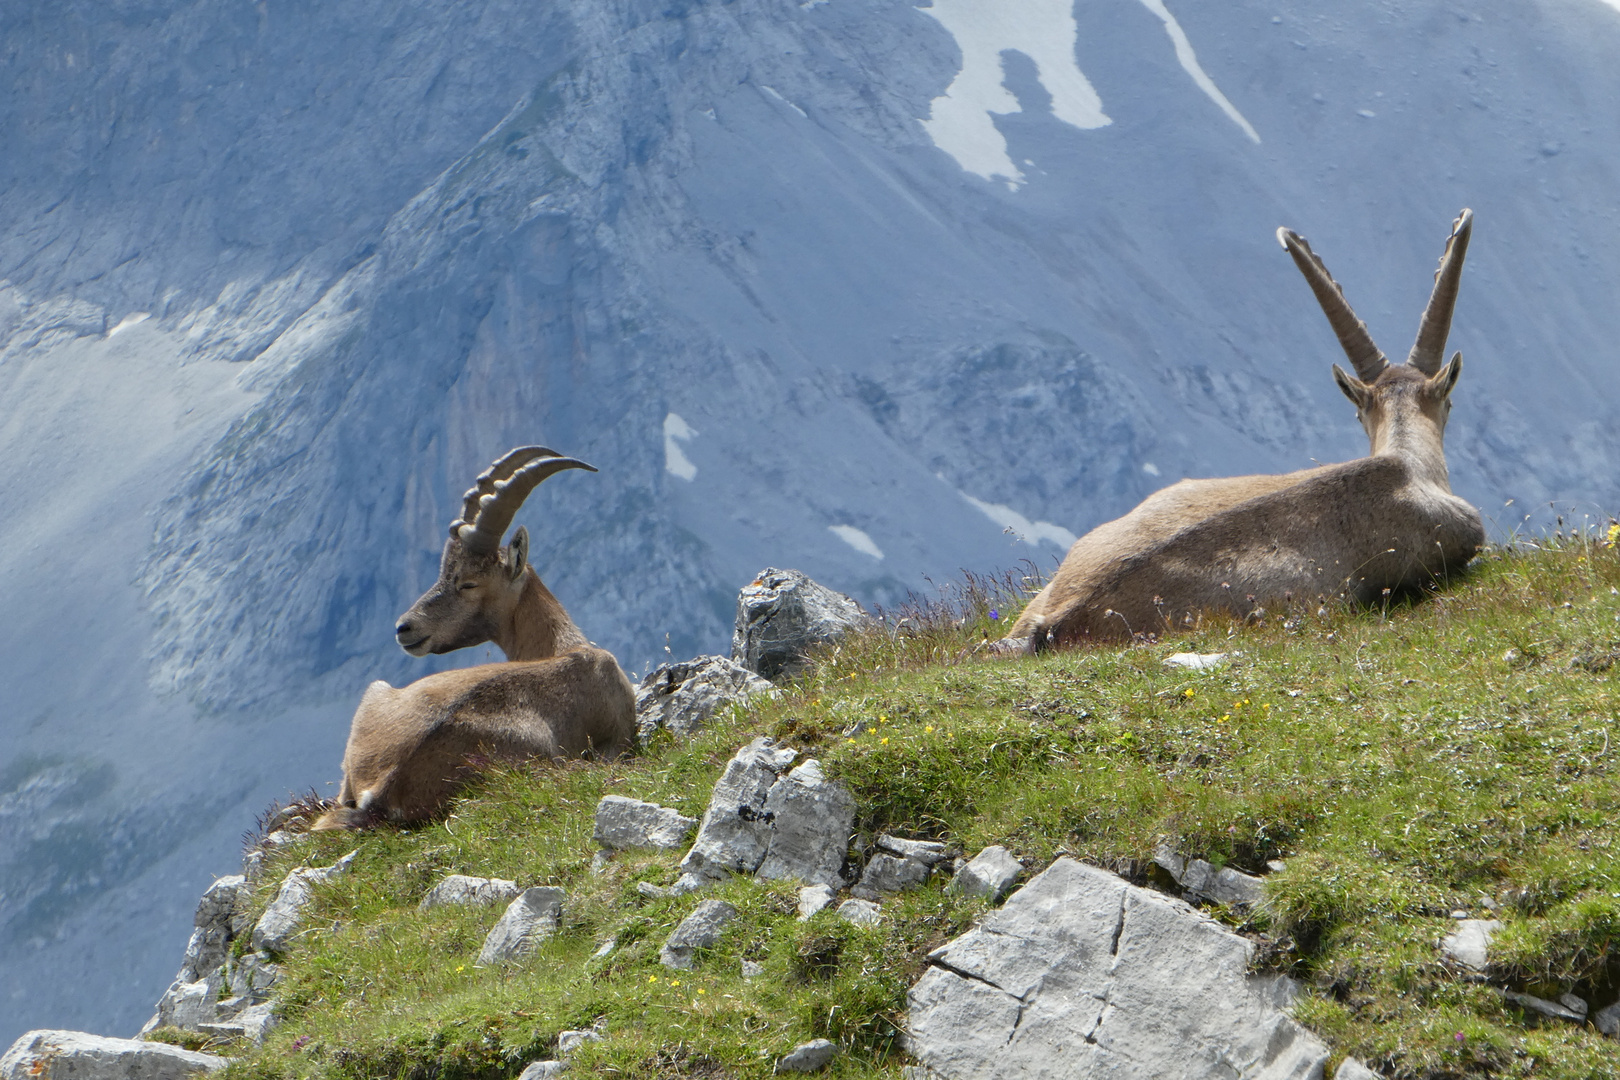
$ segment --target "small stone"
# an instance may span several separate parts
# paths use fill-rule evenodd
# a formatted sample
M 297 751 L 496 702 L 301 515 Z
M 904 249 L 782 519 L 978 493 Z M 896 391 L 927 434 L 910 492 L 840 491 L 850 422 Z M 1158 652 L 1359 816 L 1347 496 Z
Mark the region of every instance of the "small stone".
M 557 1053 L 559 1058 L 566 1060 L 577 1049 L 586 1042 L 599 1040 L 603 1037 L 600 1032 L 589 1029 L 569 1030 L 560 1032 L 558 1036 Z
M 807 1073 L 819 1071 L 831 1062 L 837 1051 L 837 1045 L 826 1039 L 817 1039 L 798 1046 L 778 1061 L 774 1071 L 778 1074 L 790 1072 Z
M 1279 860 L 1268 860 L 1266 864 L 1268 871 L 1276 873 L 1286 870 L 1286 862 Z
M 821 586 L 799 571 L 767 568 L 739 593 L 731 657 L 746 668 L 767 679 L 790 676 L 803 669 L 811 651 L 870 621 L 855 600 Z
M 881 895 L 896 893 L 923 884 L 928 878 L 930 871 L 927 864 L 910 858 L 901 858 L 880 851 L 869 861 L 858 884 L 851 891 L 859 898 L 876 901 Z
M 771 683 L 729 657 L 701 656 L 689 661 L 662 665 L 646 676 L 636 690 L 635 707 L 638 737 L 644 744 L 660 728 L 679 738 L 688 738 L 705 727 L 715 713 L 729 705 L 743 702 L 759 694 L 775 695 L 779 693 Z
M 1586 1012 L 1577 1013 L 1561 1004 L 1531 995 L 1507 990 L 1503 990 L 1503 995 L 1507 1000 L 1548 1018 L 1565 1020 L 1577 1023 L 1584 1022 Z
M 592 874 L 598 875 L 604 873 L 611 864 L 614 852 L 608 849 L 599 849 L 593 855 L 589 869 Z
M 1458 921 L 1456 930 L 1442 940 L 1440 948 L 1446 957 L 1464 966 L 1477 971 L 1484 971 L 1488 966 L 1488 947 L 1491 939 L 1502 924 L 1499 920 L 1465 919 Z
M 840 918 L 857 925 L 875 926 L 882 922 L 881 910 L 877 904 L 859 899 L 848 899 L 839 906 L 837 913 Z
M 806 921 L 818 912 L 831 905 L 836 898 L 836 891 L 828 885 L 820 884 L 800 888 L 798 895 L 798 917 L 800 921 Z
M 559 924 L 561 909 L 566 895 L 563 889 L 556 887 L 536 887 L 525 890 L 513 900 L 487 937 L 476 962 L 476 966 L 491 966 L 519 961 L 530 955 L 537 944 L 552 934 Z
M 603 849 L 620 850 L 644 849 L 673 850 L 681 848 L 698 821 L 674 810 L 646 802 L 609 794 L 601 799 L 596 810 L 593 838 Z
M 881 834 L 877 837 L 876 845 L 879 849 L 901 857 L 914 860 L 929 866 L 933 866 L 945 860 L 950 854 L 948 846 L 940 842 L 905 839 L 886 834 Z
M 748 979 L 754 978 L 764 974 L 765 969 L 763 964 L 751 960 L 743 959 L 741 962 L 741 973 L 743 978 Z
M 1187 891 L 1190 897 L 1207 899 L 1230 906 L 1256 907 L 1264 899 L 1264 888 L 1262 879 L 1228 867 L 1217 870 L 1211 863 L 1200 859 L 1185 859 L 1167 845 L 1161 845 L 1155 850 L 1154 861 L 1169 872 Z
M 958 871 L 949 888 L 965 895 L 985 898 L 993 902 L 997 901 L 1011 888 L 1024 869 L 1005 847 L 995 845 L 984 849 Z
M 666 891 L 668 896 L 677 897 L 701 890 L 714 883 L 714 879 L 691 873 L 683 873 Z
M 1600 1009 L 1592 1015 L 1591 1020 L 1594 1026 L 1601 1033 L 1607 1036 L 1620 1038 L 1620 1001 Z
M 543 1060 L 530 1063 L 519 1075 L 518 1080 L 546 1080 L 563 1075 L 567 1067 L 565 1062 L 554 1060 Z
M 725 926 L 737 916 L 737 909 L 729 903 L 714 899 L 702 901 L 676 928 L 668 937 L 660 952 L 660 962 L 668 968 L 687 971 L 693 967 L 695 950 L 711 947 L 720 939 Z
M 1342 1062 L 1334 1074 L 1333 1080 L 1381 1080 L 1378 1074 L 1370 1069 L 1354 1057 L 1347 1057 Z
M 450 905 L 491 906 L 509 902 L 521 892 L 515 882 L 503 879 L 494 879 L 451 874 L 431 888 L 424 896 L 419 905 L 419 910 L 426 911 L 438 906 Z
M 1567 1009 L 1585 1019 L 1589 1009 L 1589 1005 L 1585 1000 L 1572 993 L 1563 993 L 1557 1001 Z
M 254 948 L 262 951 L 277 952 L 284 950 L 301 925 L 303 909 L 314 899 L 313 887 L 330 881 L 348 870 L 358 852 L 353 850 L 331 866 L 323 868 L 299 868 L 288 874 L 276 896 L 252 929 L 252 943 Z
M 1451 918 L 1454 919 L 1459 920 L 1468 918 L 1468 912 L 1464 910 L 1459 909 L 1457 910 L 1453 910 L 1449 913 Z
M 676 894 L 672 888 L 661 887 L 651 882 L 642 881 L 636 883 L 635 890 L 637 894 L 649 899 L 664 899 Z
M 606 957 L 612 953 L 616 948 L 618 943 L 615 935 L 605 940 L 592 955 L 591 959 L 601 959 Z
M 1170 655 L 1164 659 L 1163 664 L 1168 667 L 1192 670 L 1205 670 L 1217 667 L 1225 663 L 1229 654 L 1225 653 L 1217 653 L 1205 654 L 1183 652 Z
M 181 1049 L 167 1044 L 98 1036 L 76 1031 L 36 1030 L 21 1035 L 0 1058 L 0 1080 L 180 1080 L 198 1073 L 216 1070 L 228 1064 L 224 1057 Z

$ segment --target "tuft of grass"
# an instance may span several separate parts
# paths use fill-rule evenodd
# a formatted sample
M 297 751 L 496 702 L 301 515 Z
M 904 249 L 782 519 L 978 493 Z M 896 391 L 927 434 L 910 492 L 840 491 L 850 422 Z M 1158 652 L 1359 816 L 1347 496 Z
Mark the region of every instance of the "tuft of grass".
M 1256 968 L 1289 972 L 1305 989 L 1294 1013 L 1333 1045 L 1395 1077 L 1610 1077 L 1616 1048 L 1592 1029 L 1528 1015 L 1495 988 L 1583 996 L 1595 1011 L 1620 997 L 1620 859 L 1614 840 L 1620 761 L 1620 549 L 1586 532 L 1488 552 L 1446 590 L 1360 610 L 1339 606 L 1242 623 L 1213 617 L 1175 641 L 994 661 L 981 645 L 1004 631 L 1033 584 L 1028 573 L 975 579 L 908 605 L 826 652 L 779 698 L 728 711 L 690 743 L 659 739 L 630 762 L 498 769 L 465 794 L 445 820 L 415 829 L 312 838 L 273 853 L 259 903 L 294 864 L 323 864 L 358 846 L 354 872 L 321 887 L 308 927 L 283 958 L 282 1023 L 264 1048 L 240 1054 L 227 1077 L 503 1079 L 554 1051 L 559 1031 L 596 1026 L 607 1035 L 576 1053 L 581 1075 L 764 1077 L 792 1045 L 823 1036 L 843 1046 L 829 1077 L 898 1077 L 906 990 L 924 968 L 928 951 L 968 928 L 984 907 L 933 884 L 885 902 L 882 927 L 854 928 L 829 912 L 798 922 L 792 885 L 743 879 L 713 889 L 741 914 L 690 973 L 670 973 L 656 961 L 661 941 L 701 897 L 647 899 L 636 883 L 671 884 L 680 854 L 621 855 L 593 874 L 592 810 L 606 792 L 650 800 L 698 817 L 725 762 L 748 738 L 770 733 L 822 764 L 857 797 L 857 852 L 881 830 L 977 848 L 1004 843 L 1035 873 L 1063 853 L 1164 888 L 1150 861 L 1157 843 L 1267 878 L 1264 910 L 1210 912 L 1256 941 Z M 423 891 L 450 871 L 565 887 L 564 925 L 526 963 L 495 971 L 472 963 L 497 910 L 415 907 Z M 1501 919 L 1488 985 L 1443 962 L 1438 946 L 1458 914 Z M 1194 672 L 1164 667 L 1169 652 L 1228 652 L 1227 666 Z M 764 965 L 763 976 L 743 978 L 743 959 Z

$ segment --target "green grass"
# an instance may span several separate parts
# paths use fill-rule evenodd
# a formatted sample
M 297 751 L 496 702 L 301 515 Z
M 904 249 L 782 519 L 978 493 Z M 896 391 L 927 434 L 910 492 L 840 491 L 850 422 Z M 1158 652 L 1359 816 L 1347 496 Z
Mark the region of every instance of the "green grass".
M 1620 552 L 1580 537 L 1488 553 L 1442 593 L 1377 609 L 1277 612 L 1257 626 L 1210 618 L 1193 634 L 1125 647 L 994 662 L 974 647 L 1009 624 L 1016 579 L 967 581 L 949 603 L 914 605 L 903 625 L 845 641 L 779 699 L 725 715 L 693 743 L 657 740 L 633 761 L 493 774 L 443 822 L 406 832 L 318 837 L 272 863 L 271 881 L 300 860 L 322 865 L 358 845 L 354 873 L 323 888 L 308 930 L 284 957 L 283 1022 L 262 1050 L 242 1052 L 234 1076 L 504 1080 L 554 1047 L 558 1031 L 600 1024 L 608 1036 L 577 1053 L 581 1075 L 766 1077 L 778 1055 L 810 1037 L 832 1037 L 846 1048 L 828 1077 L 894 1077 L 907 1060 L 894 1043 L 906 992 L 929 949 L 966 928 L 982 908 L 931 886 L 886 903 L 883 928 L 855 929 L 826 914 L 799 924 L 791 885 L 737 879 L 715 891 L 743 914 L 691 974 L 672 974 L 656 963 L 662 938 L 702 897 L 648 901 L 634 884 L 672 882 L 678 855 L 625 857 L 592 874 L 592 810 L 604 792 L 649 799 L 699 817 L 724 761 L 750 736 L 771 733 L 823 763 L 856 794 L 861 838 L 886 829 L 976 848 L 1003 842 L 1037 869 L 1063 853 L 1112 869 L 1138 884 L 1168 884 L 1148 860 L 1157 843 L 1253 872 L 1268 873 L 1266 911 L 1214 913 L 1259 943 L 1257 964 L 1295 976 L 1307 989 L 1295 1014 L 1332 1044 L 1395 1077 L 1614 1077 L 1620 1046 L 1588 1028 L 1538 1019 L 1503 1001 L 1492 984 L 1552 997 L 1573 990 L 1597 1009 L 1620 997 L 1619 786 Z M 563 929 L 517 970 L 483 970 L 472 963 L 497 910 L 415 909 L 423 891 L 451 871 L 567 888 Z M 1489 986 L 1442 964 L 1436 946 L 1459 912 L 1503 919 Z M 1197 673 L 1165 668 L 1169 652 L 1235 652 L 1229 666 Z M 765 976 L 742 979 L 741 959 L 764 963 Z M 591 955 L 611 935 L 620 943 L 606 959 Z

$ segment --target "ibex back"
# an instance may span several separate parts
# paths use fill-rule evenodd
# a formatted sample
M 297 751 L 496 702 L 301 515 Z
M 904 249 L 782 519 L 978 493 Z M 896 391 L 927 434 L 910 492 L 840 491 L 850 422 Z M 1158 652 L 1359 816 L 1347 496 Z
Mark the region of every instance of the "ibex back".
M 593 467 L 541 447 L 522 447 L 500 458 L 466 494 L 462 516 L 451 524 L 437 582 L 398 621 L 395 638 L 415 657 L 494 642 L 509 660 L 431 675 L 398 690 L 379 680 L 368 687 L 351 724 L 338 803 L 316 823 L 315 828 L 363 828 L 383 820 L 414 821 L 435 815 L 481 764 L 493 761 L 617 756 L 634 748 L 633 689 L 611 654 L 590 644 L 528 562 L 529 534 L 521 526 L 506 547 L 500 541 L 524 498 L 544 479 L 564 469 Z
M 1430 581 L 1465 566 L 1485 540 L 1478 510 L 1451 493 L 1442 442 L 1453 388 L 1461 371 L 1461 353 L 1442 363 L 1471 227 L 1471 211 L 1464 209 L 1454 224 L 1407 364 L 1390 365 L 1304 238 L 1280 228 L 1277 236 L 1302 271 L 1356 371 L 1354 378 L 1333 364 L 1334 379 L 1353 403 L 1371 442 L 1370 457 L 1287 474 L 1180 481 L 1152 495 L 1126 516 L 1098 527 L 1076 541 L 1054 577 L 1018 619 L 999 651 L 1122 639 L 1193 625 L 1201 611 L 1217 610 L 1246 615 L 1263 606 L 1341 596 L 1365 603 Z

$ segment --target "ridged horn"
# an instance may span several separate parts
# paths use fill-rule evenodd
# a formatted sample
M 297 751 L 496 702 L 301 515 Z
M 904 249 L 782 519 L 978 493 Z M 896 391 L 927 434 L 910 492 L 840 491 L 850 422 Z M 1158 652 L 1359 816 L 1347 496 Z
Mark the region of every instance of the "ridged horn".
M 1465 207 L 1455 220 L 1437 271 L 1431 296 L 1421 319 L 1418 335 L 1406 362 L 1429 376 L 1435 375 L 1442 365 L 1454 308 L 1458 296 L 1461 274 L 1471 232 L 1472 212 Z
M 1279 241 L 1292 257 L 1309 284 L 1357 375 L 1364 382 L 1372 383 L 1389 365 L 1389 361 L 1372 339 L 1365 323 L 1357 317 L 1345 298 L 1341 288 L 1328 271 L 1321 259 L 1313 252 L 1305 239 L 1287 228 L 1279 228 L 1276 235 Z
M 523 447 L 509 452 L 478 477 L 474 487 L 468 490 L 464 498 L 462 517 L 451 524 L 451 536 L 459 538 L 471 552 L 487 554 L 497 550 L 516 513 L 533 489 L 550 476 L 567 469 L 578 468 L 596 472 L 594 467 L 580 460 L 562 456 L 545 447 Z

